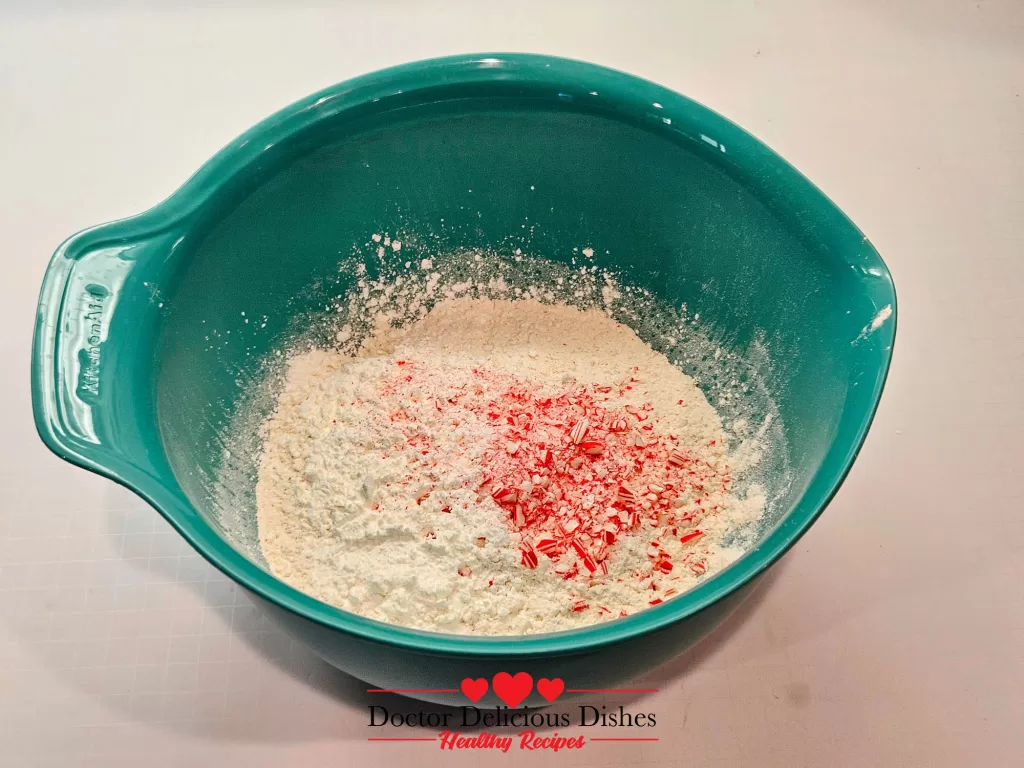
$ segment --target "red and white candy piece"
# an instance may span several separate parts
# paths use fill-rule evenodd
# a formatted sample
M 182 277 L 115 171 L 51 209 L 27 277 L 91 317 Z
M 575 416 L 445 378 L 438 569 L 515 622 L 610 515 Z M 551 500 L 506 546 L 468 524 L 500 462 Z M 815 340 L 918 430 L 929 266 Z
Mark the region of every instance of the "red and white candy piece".
M 532 546 L 528 542 L 524 542 L 521 548 L 521 563 L 531 569 L 535 569 L 539 562 L 538 557 Z
M 558 551 L 559 546 L 556 540 L 552 538 L 545 538 L 539 540 L 536 545 L 536 550 L 546 555 L 550 555 Z
M 687 462 L 687 455 L 678 449 L 672 449 L 668 457 L 668 463 L 674 466 L 681 466 Z
M 506 487 L 501 485 L 497 485 L 492 489 L 491 494 L 492 498 L 499 504 L 507 504 L 516 501 L 518 494 L 516 489 Z
M 589 419 L 583 418 L 571 427 L 569 435 L 572 444 L 578 445 L 582 442 L 588 431 L 589 427 Z

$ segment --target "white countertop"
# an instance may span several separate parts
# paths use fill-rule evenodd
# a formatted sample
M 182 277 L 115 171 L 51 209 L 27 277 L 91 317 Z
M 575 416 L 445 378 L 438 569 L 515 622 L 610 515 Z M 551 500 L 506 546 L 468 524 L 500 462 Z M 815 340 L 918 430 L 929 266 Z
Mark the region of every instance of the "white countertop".
M 1024 754 L 1024 306 L 1024 9 L 1020 2 L 797 0 L 785 3 L 574 3 L 553 14 L 540 3 L 452 3 L 432 12 L 413 2 L 295 3 L 203 10 L 199 2 L 134 4 L 109 0 L 80 12 L 71 1 L 0 6 L 0 274 L 4 308 L 0 506 L 0 764 L 15 766 L 316 766 L 420 764 L 746 766 L 1009 766 Z M 265 625 L 238 590 L 195 555 L 146 504 L 111 483 L 57 460 L 35 436 L 29 401 L 28 355 L 38 286 L 50 255 L 62 238 L 88 225 L 138 212 L 165 197 L 220 146 L 273 110 L 333 82 L 387 65 L 442 54 L 489 50 L 542 52 L 592 60 L 659 81 L 720 111 L 765 141 L 811 178 L 867 233 L 892 269 L 901 304 L 894 365 L 875 425 L 849 479 L 821 519 L 730 622 L 694 650 L 641 681 L 660 693 L 632 697 L 627 709 L 657 712 L 656 743 L 591 745 L 579 753 L 441 754 L 433 744 L 369 743 L 366 686 L 331 669 Z

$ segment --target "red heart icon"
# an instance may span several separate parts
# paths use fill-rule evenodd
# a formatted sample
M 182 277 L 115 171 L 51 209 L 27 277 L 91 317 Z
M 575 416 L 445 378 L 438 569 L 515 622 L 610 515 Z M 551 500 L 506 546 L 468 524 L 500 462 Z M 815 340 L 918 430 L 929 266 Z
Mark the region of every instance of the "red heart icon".
M 546 678 L 542 678 L 537 681 L 536 687 L 539 694 L 550 703 L 555 701 L 565 690 L 564 681 L 560 678 L 555 678 L 550 680 Z
M 488 689 L 488 681 L 484 678 L 473 679 L 467 677 L 461 681 L 461 690 L 468 699 L 475 703 L 479 701 Z
M 494 675 L 492 682 L 494 693 L 507 705 L 511 708 L 517 707 L 531 692 L 533 685 L 533 678 L 527 672 L 519 672 L 513 676 L 504 671 Z

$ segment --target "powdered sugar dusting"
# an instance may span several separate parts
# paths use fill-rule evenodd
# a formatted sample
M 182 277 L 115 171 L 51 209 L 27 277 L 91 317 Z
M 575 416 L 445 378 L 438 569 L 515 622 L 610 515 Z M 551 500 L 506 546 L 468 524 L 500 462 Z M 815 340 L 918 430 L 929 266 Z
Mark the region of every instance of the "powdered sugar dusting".
M 233 404 L 231 421 L 218 433 L 224 459 L 206 481 L 223 536 L 256 563 L 319 598 L 388 621 L 444 631 L 501 634 L 558 630 L 615 618 L 608 602 L 578 588 L 611 590 L 607 582 L 615 558 L 633 557 L 650 570 L 655 589 L 665 593 L 626 611 L 638 610 L 674 596 L 720 568 L 751 547 L 776 519 L 786 503 L 790 474 L 781 424 L 767 385 L 774 377 L 763 339 L 757 336 L 741 347 L 683 307 L 674 307 L 614 272 L 589 262 L 585 267 L 567 252 L 564 262 L 524 253 L 525 242 L 512 241 L 506 250 L 445 250 L 422 231 L 373 236 L 337 265 L 336 275 L 321 275 L 296 302 L 289 328 L 239 380 L 241 397 Z M 588 341 L 596 319 L 618 325 L 649 354 L 688 374 L 724 434 L 731 499 L 727 513 L 676 521 L 677 535 L 659 528 L 656 537 L 677 539 L 654 551 L 626 530 L 634 521 L 613 516 L 603 523 L 619 528 L 601 561 L 599 536 L 574 519 L 548 519 L 538 529 L 530 501 L 543 505 L 543 496 L 533 489 L 520 517 L 514 506 L 494 500 L 483 483 L 473 497 L 479 535 L 464 537 L 473 550 L 462 549 L 451 526 L 431 531 L 402 520 L 396 530 L 414 532 L 409 541 L 492 558 L 497 551 L 508 557 L 517 587 L 511 600 L 532 601 L 530 586 L 537 577 L 537 614 L 532 618 L 501 600 L 470 607 L 451 603 L 451 613 L 413 616 L 399 607 L 419 578 L 365 573 L 349 604 L 329 596 L 340 589 L 333 573 L 343 550 L 348 558 L 389 538 L 388 524 L 356 543 L 360 517 L 339 528 L 332 519 L 364 507 L 351 501 L 329 502 L 328 534 L 312 541 L 292 576 L 264 557 L 267 530 L 262 500 L 257 530 L 257 479 L 272 448 L 270 427 L 298 391 L 289 382 L 304 371 L 330 389 L 345 368 L 380 363 L 378 382 L 393 381 L 400 350 L 420 332 L 457 337 L 468 329 L 445 309 L 461 300 L 488 300 L 507 306 L 528 301 L 549 309 L 578 311 L 590 319 L 569 329 Z M 573 449 L 553 451 L 559 472 L 575 475 L 620 461 L 625 449 L 621 445 L 598 450 L 589 441 L 614 439 L 610 418 L 645 402 L 619 402 L 617 392 L 609 402 L 596 402 L 593 425 Z M 503 470 L 536 474 L 536 439 L 508 434 L 499 454 L 491 444 L 488 463 L 502 454 L 510 458 Z M 495 384 L 515 376 L 532 390 L 548 386 L 524 375 L 525 366 L 545 352 L 530 338 L 512 372 L 493 371 Z M 662 482 L 656 478 L 646 487 L 630 487 L 640 498 L 638 518 L 660 507 Z M 567 381 L 550 384 L 564 394 L 587 391 L 598 400 L 606 395 L 571 369 Z M 323 394 L 302 398 L 311 435 L 324 440 L 328 430 L 313 417 Z M 434 380 L 462 375 L 449 365 L 439 368 L 409 356 L 413 369 Z M 584 551 L 544 531 L 554 521 L 569 527 Z M 502 347 L 480 336 L 476 354 L 490 360 Z M 484 571 L 467 560 L 455 572 L 470 583 Z M 303 483 L 302 447 L 296 444 L 292 478 Z M 445 488 L 422 497 L 413 514 L 429 510 Z M 643 442 L 655 451 L 665 447 L 640 429 L 630 428 Z M 664 487 L 670 511 L 684 508 L 672 495 L 678 489 Z M 714 557 L 695 558 L 708 543 L 720 547 Z M 333 470 L 323 470 L 315 493 L 321 493 Z M 443 516 L 451 522 L 462 513 L 456 504 Z M 427 544 L 427 532 L 437 535 L 442 545 Z M 668 575 L 681 577 L 674 587 L 666 583 Z M 352 432 L 353 456 L 360 438 Z M 430 471 L 419 459 L 413 467 Z M 560 577 L 552 588 L 551 570 Z
M 425 312 L 409 303 L 405 309 L 423 319 L 394 327 L 387 312 L 359 347 L 347 351 L 312 349 L 292 357 L 278 408 L 268 424 L 257 489 L 261 546 L 271 568 L 279 577 L 326 602 L 379 620 L 427 629 L 488 634 L 521 634 L 570 628 L 632 613 L 671 598 L 733 561 L 742 550 L 728 543 L 737 531 L 759 521 L 766 501 L 759 485 L 734 494 L 722 422 L 692 380 L 604 312 L 537 301 L 454 298 L 465 290 L 451 285 L 449 297 Z M 429 277 L 423 290 L 438 290 Z

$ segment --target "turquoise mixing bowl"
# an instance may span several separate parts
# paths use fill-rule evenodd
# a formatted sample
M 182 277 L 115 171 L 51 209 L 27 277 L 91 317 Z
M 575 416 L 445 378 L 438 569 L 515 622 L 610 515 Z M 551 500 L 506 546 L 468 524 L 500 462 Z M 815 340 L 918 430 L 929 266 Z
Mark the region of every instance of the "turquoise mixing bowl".
M 866 435 L 883 388 L 895 334 L 895 293 L 889 271 L 865 236 L 808 180 L 742 129 L 685 97 L 635 77 L 584 63 L 540 56 L 495 54 L 461 56 L 414 63 L 346 81 L 285 108 L 233 141 L 167 200 L 141 215 L 79 232 L 58 248 L 46 272 L 38 308 L 32 363 L 33 406 L 38 433 L 64 459 L 119 482 L 147 500 L 210 562 L 253 594 L 271 618 L 334 665 L 381 689 L 410 689 L 419 699 L 464 704 L 458 681 L 508 672 L 563 679 L 569 689 L 613 688 L 659 665 L 707 634 L 812 524 L 842 483 Z M 594 262 L 677 307 L 683 304 L 730 350 L 762 350 L 764 380 L 777 406 L 788 452 L 789 476 L 773 506 L 772 523 L 749 554 L 688 593 L 637 615 L 582 629 L 527 637 L 488 638 L 431 633 L 382 624 L 326 605 L 291 588 L 267 572 L 256 547 L 228 532 L 217 514 L 217 470 L 225 454 L 221 440 L 257 363 L 282 344 L 297 318 L 322 310 L 325 292 L 343 290 L 356 278 L 338 263 L 370 234 L 397 226 L 406 232 L 430 231 L 424 252 L 466 248 L 508 248 L 520 242 L 532 253 L 567 262 L 579 244 L 598 244 Z M 231 497 L 242 509 L 252 509 L 252 488 L 240 488 Z M 213 327 L 224 334 L 214 346 L 206 338 Z

